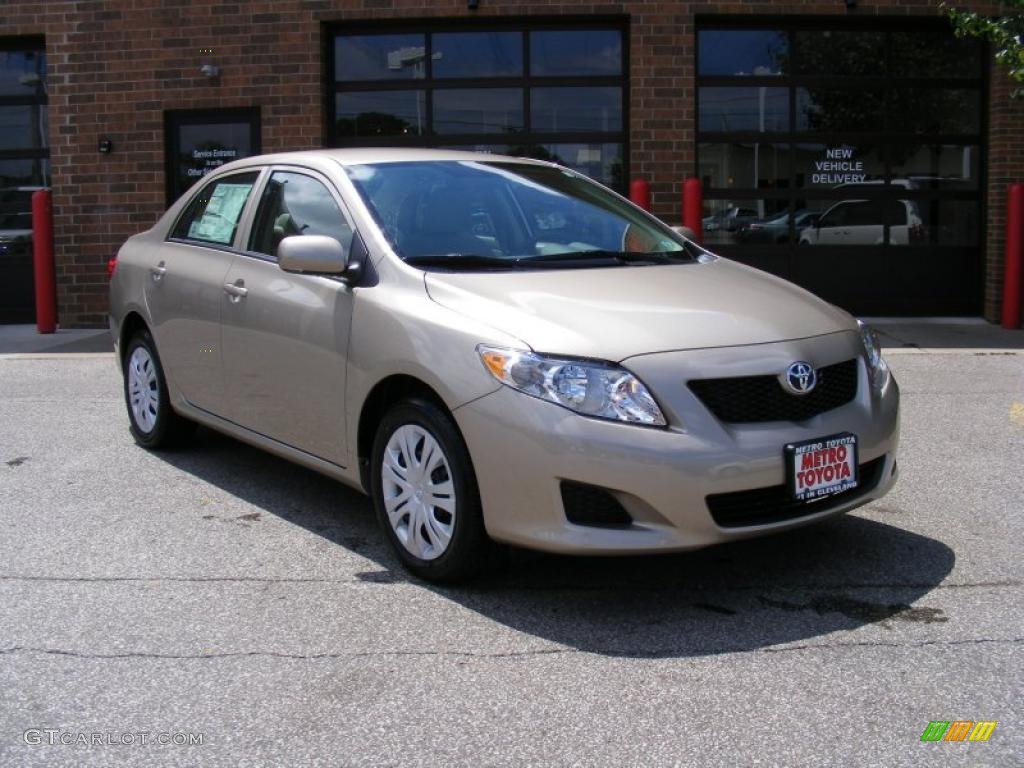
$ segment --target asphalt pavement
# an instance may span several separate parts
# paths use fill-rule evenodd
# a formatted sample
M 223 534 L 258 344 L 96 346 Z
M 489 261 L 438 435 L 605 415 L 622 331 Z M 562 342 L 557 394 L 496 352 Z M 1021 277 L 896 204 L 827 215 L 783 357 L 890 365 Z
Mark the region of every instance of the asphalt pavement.
M 115 363 L 109 354 L 0 355 L 0 766 L 117 765 L 804 766 L 1007 766 L 1024 764 L 1024 638 L 1021 543 L 1024 534 L 1024 356 L 1011 348 L 963 349 L 932 353 L 911 347 L 888 357 L 903 390 L 902 478 L 889 497 L 832 522 L 784 535 L 686 554 L 648 558 L 565 558 L 515 552 L 506 568 L 477 585 L 439 589 L 409 579 L 385 547 L 364 496 L 315 474 L 203 429 L 188 450 L 153 454 L 135 446 L 129 436 Z M 931 720 L 997 721 L 988 742 L 920 742 L 921 733 Z

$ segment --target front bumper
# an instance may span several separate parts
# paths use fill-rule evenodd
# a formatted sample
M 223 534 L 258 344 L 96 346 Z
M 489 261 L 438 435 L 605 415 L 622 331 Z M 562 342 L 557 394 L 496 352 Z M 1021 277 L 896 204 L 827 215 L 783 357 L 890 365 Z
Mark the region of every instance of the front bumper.
M 837 515 L 885 495 L 896 480 L 895 465 L 899 433 L 899 392 L 892 376 L 880 394 L 871 389 L 857 334 L 851 332 L 776 344 L 648 355 L 623 361 L 652 389 L 671 425 L 665 430 L 587 418 L 505 387 L 454 411 L 474 463 L 488 532 L 494 539 L 535 549 L 566 553 L 613 554 L 686 550 L 792 528 Z M 755 525 L 724 528 L 714 522 L 705 500 L 708 495 L 779 486 L 785 482 L 784 444 L 844 432 L 857 434 L 859 463 L 884 458 L 878 482 L 870 491 L 836 503 L 807 508 L 807 515 Z M 793 360 L 807 360 L 818 368 L 853 356 L 858 358 L 858 388 L 855 400 L 806 421 L 727 425 L 718 422 L 684 384 L 688 379 L 761 374 L 781 370 Z M 611 529 L 569 523 L 563 508 L 561 486 L 563 479 L 609 489 L 634 521 L 629 527 Z

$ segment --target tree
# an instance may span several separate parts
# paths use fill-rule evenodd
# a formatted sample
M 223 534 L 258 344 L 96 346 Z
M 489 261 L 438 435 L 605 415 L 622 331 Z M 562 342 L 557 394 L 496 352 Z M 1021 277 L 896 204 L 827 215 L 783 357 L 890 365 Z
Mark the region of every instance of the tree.
M 970 36 L 983 39 L 991 43 L 995 51 L 995 58 L 998 63 L 1008 68 L 1010 77 L 1017 82 L 1024 84 L 1024 0 L 1005 0 L 1000 6 L 1006 8 L 1009 12 L 999 17 L 990 17 L 973 12 L 956 9 L 943 2 L 941 7 L 954 26 L 957 36 Z M 1024 99 L 1024 88 L 1018 88 L 1012 94 L 1013 98 Z

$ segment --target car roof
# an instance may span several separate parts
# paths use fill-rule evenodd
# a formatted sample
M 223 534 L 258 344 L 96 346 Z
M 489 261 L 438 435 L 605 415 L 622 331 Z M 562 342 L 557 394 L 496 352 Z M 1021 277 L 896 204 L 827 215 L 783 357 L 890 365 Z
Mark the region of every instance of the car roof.
M 386 147 L 384 148 L 342 148 L 309 150 L 266 154 L 244 158 L 228 164 L 233 167 L 256 165 L 283 164 L 306 161 L 333 161 L 343 166 L 369 164 L 418 161 L 439 162 L 490 162 L 503 161 L 545 166 L 552 166 L 557 164 L 528 158 L 478 152 L 438 149 Z

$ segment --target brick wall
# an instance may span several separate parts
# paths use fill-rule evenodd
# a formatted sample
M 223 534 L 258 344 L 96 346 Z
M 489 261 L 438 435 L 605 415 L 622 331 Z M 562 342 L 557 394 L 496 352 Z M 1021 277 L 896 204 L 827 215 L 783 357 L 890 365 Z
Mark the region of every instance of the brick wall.
M 0 36 L 45 35 L 49 66 L 50 128 L 60 320 L 64 326 L 103 325 L 107 308 L 105 263 L 125 238 L 153 223 L 165 207 L 163 112 L 168 109 L 261 106 L 262 144 L 265 152 L 322 146 L 322 21 L 425 17 L 474 18 L 572 14 L 630 15 L 630 173 L 651 181 L 654 212 L 671 220 L 678 218 L 678 181 L 694 172 L 693 50 L 696 14 L 847 14 L 840 0 L 781 3 L 766 0 L 708 3 L 637 0 L 630 2 L 517 2 L 513 0 L 480 0 L 479 11 L 467 11 L 465 0 L 195 0 L 187 5 L 177 0 L 4 0 Z M 1024 140 L 1021 133 L 1022 106 L 1008 101 L 1005 78 L 994 76 L 990 118 L 989 229 L 986 268 L 985 314 L 995 320 L 1001 295 L 1002 234 L 1005 182 L 1024 179 Z M 854 13 L 859 16 L 878 14 L 936 14 L 938 3 L 924 0 L 860 1 Z M 222 75 L 211 80 L 199 74 L 203 48 L 212 48 Z M 113 140 L 114 153 L 100 156 L 95 145 L 101 136 Z

